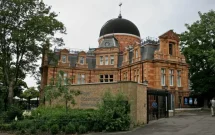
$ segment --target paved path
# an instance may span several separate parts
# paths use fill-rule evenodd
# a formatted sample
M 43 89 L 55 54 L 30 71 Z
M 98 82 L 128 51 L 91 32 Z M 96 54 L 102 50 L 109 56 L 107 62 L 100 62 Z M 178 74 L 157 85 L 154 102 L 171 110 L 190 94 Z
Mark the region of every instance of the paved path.
M 149 124 L 143 127 L 138 128 L 135 130 L 127 132 L 121 133 L 106 133 L 106 135 L 108 134 L 123 135 L 215 135 L 215 117 L 211 117 L 210 112 L 194 112 L 190 113 L 186 112 L 187 113 L 181 113 L 174 117 L 162 119 L 158 119 L 160 120 L 150 122 Z M 96 134 L 99 135 L 103 133 L 101 133 Z

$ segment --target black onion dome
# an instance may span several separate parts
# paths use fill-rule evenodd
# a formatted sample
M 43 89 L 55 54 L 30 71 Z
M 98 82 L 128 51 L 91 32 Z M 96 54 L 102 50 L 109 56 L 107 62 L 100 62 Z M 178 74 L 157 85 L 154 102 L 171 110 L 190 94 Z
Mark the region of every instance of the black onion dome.
M 120 17 L 116 18 L 110 20 L 105 23 L 101 29 L 100 33 L 100 37 L 107 34 L 116 33 L 123 33 L 132 34 L 137 36 L 140 37 L 140 34 L 138 29 L 135 24 L 128 20 L 124 19 Z

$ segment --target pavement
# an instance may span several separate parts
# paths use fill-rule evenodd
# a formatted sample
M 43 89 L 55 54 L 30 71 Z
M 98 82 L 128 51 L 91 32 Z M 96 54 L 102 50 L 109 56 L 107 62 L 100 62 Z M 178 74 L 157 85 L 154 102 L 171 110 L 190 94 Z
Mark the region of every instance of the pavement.
M 212 117 L 209 111 L 200 111 L 198 112 L 186 112 L 180 113 L 173 117 L 160 119 L 158 120 L 150 121 L 149 124 L 133 129 L 132 131 L 112 133 L 92 133 L 87 135 L 215 135 L 215 117 Z M 12 135 L 10 134 L 0 133 L 0 135 Z
M 169 118 L 165 118 L 149 122 L 150 123 L 142 127 L 137 128 L 131 131 L 126 132 L 110 133 L 103 133 L 89 134 L 92 135 L 215 135 L 215 117 L 212 117 L 209 111 L 201 111 L 197 112 L 186 112 L 180 113 L 173 117 Z

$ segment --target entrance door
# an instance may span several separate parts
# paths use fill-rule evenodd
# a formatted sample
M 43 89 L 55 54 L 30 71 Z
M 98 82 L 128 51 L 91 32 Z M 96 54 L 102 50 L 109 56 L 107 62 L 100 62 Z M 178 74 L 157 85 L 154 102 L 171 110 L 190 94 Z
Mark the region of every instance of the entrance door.
M 170 105 L 169 104 L 168 98 L 169 94 L 169 92 L 167 91 L 157 90 L 159 91 L 151 90 L 147 90 L 147 105 L 148 103 L 147 110 L 147 122 L 151 121 L 152 120 L 156 120 L 156 119 L 168 117 L 168 109 Z M 153 105 L 152 105 L 154 101 L 157 103 L 157 109 L 154 108 Z

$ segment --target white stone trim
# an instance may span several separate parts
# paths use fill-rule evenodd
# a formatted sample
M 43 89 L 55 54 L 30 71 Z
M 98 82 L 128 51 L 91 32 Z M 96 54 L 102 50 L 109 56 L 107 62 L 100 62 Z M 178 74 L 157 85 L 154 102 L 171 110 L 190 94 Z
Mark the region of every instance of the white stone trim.
M 131 34 L 125 33 L 110 33 L 112 34 L 107 34 L 100 37 L 99 37 L 98 41 L 104 37 L 108 37 L 114 35 L 118 35 L 127 36 L 131 36 L 137 38 L 141 40 L 141 37 Z

